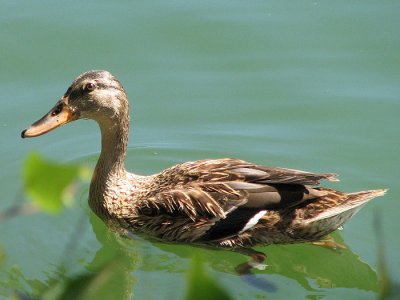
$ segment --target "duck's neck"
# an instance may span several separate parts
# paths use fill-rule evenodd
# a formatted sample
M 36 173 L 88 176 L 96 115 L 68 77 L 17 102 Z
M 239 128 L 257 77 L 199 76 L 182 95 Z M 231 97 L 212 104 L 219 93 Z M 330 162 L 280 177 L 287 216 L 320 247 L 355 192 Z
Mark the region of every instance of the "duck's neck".
M 111 120 L 100 122 L 98 122 L 101 130 L 101 153 L 95 168 L 90 187 L 89 198 L 89 205 L 95 213 L 101 217 L 108 215 L 107 206 L 107 199 L 115 184 L 116 180 L 124 180 L 126 176 L 126 171 L 124 165 L 127 147 L 129 131 L 129 113 L 116 120 Z
M 117 175 L 122 175 L 125 171 L 124 164 L 126 153 L 128 140 L 129 128 L 129 117 L 127 117 L 127 120 L 121 120 L 121 121 L 109 124 L 100 124 L 101 134 L 101 153 L 98 161 L 96 167 L 96 172 L 99 173 L 112 176 Z

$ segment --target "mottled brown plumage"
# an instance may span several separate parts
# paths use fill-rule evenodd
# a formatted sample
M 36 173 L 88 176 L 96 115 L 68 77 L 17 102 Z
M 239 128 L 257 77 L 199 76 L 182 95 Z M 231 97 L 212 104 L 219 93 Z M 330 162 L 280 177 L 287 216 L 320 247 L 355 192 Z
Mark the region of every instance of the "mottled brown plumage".
M 86 118 L 96 120 L 100 127 L 102 138 L 101 154 L 95 169 L 90 187 L 89 204 L 93 211 L 106 222 L 134 232 L 144 234 L 167 241 L 193 243 L 229 247 L 248 247 L 258 244 L 288 243 L 318 240 L 339 227 L 360 209 L 362 205 L 375 197 L 383 195 L 386 190 L 374 190 L 348 194 L 317 186 L 321 180 L 337 181 L 334 174 L 317 174 L 288 169 L 261 166 L 236 159 L 213 159 L 182 163 L 151 176 L 140 176 L 126 171 L 124 165 L 129 129 L 129 113 L 127 97 L 123 88 L 116 78 L 106 71 L 90 71 L 79 76 L 50 112 L 22 133 L 22 137 L 31 137 L 43 134 L 61 125 L 76 119 Z

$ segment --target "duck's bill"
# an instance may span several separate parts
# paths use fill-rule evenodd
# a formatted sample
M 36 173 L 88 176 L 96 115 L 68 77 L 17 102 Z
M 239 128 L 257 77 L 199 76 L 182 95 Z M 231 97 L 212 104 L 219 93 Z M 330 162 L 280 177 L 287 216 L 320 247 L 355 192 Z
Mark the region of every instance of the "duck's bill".
M 61 100 L 48 112 L 48 113 L 39 120 L 34 123 L 28 128 L 22 131 L 21 136 L 23 138 L 32 137 L 36 137 L 44 134 L 67 123 L 77 119 L 77 117 L 69 106 Z

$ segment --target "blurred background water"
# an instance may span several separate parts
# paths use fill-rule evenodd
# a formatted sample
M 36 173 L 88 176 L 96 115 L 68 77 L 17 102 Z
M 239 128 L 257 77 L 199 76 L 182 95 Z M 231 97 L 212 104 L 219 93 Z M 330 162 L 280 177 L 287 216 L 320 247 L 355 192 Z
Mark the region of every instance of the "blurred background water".
M 132 121 L 127 168 L 138 173 L 149 174 L 183 161 L 206 158 L 235 157 L 262 164 L 300 169 L 317 172 L 334 172 L 340 174 L 341 182 L 328 185 L 346 191 L 380 188 L 390 188 L 388 195 L 371 202 L 335 236 L 349 248 L 341 253 L 308 245 L 291 245 L 256 248 L 268 254 L 268 269 L 257 273 L 271 281 L 279 288 L 267 298 L 350 299 L 375 299 L 377 294 L 377 240 L 373 224 L 374 214 L 380 214 L 384 236 L 386 261 L 393 279 L 400 282 L 399 189 L 400 117 L 400 3 L 396 1 L 181 1 L 67 1 L 61 2 L 16 0 L 0 2 L 0 102 L 2 106 L 0 114 L 0 188 L 1 192 L 0 211 L 22 199 L 21 167 L 27 154 L 34 150 L 55 161 L 81 163 L 94 167 L 99 151 L 99 132 L 94 122 L 76 122 L 40 138 L 28 140 L 19 139 L 21 130 L 47 112 L 79 73 L 92 69 L 107 69 L 118 77 L 130 96 Z M 87 195 L 84 191 L 75 205 L 59 215 L 38 214 L 13 218 L 0 225 L 0 245 L 4 253 L 2 281 L 28 293 L 38 286 L 47 284 L 58 274 L 57 266 L 62 262 L 66 272 L 71 274 L 90 269 L 91 262 L 102 255 L 103 244 L 98 238 L 86 203 Z M 131 249 L 136 262 L 131 270 L 133 295 L 138 299 L 179 299 L 185 294 L 186 272 L 193 255 L 200 254 L 206 258 L 207 269 L 235 299 L 264 299 L 265 293 L 242 282 L 233 272 L 234 266 L 246 259 L 236 254 L 181 245 L 168 245 L 142 240 Z M 77 239 L 73 249 L 63 256 L 72 236 Z

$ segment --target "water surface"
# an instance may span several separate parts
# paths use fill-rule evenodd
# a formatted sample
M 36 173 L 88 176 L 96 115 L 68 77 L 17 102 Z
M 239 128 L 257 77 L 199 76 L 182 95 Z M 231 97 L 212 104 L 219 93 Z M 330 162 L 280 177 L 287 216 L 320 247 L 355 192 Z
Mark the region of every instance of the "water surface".
M 398 201 L 400 194 L 399 184 L 400 72 L 400 4 L 396 1 L 338 1 L 334 3 L 319 1 L 282 2 L 278 1 L 183 1 L 121 2 L 97 1 L 54 3 L 50 1 L 33 2 L 20 0 L 1 2 L 0 9 L 1 66 L 0 70 L 1 110 L 0 129 L 2 144 L 0 148 L 1 211 L 23 199 L 20 172 L 26 154 L 34 150 L 55 161 L 82 163 L 93 168 L 99 152 L 99 133 L 96 125 L 90 122 L 76 122 L 40 138 L 28 140 L 19 139 L 20 131 L 48 111 L 79 73 L 92 69 L 107 69 L 119 78 L 130 95 L 132 121 L 127 167 L 138 173 L 149 174 L 185 160 L 224 157 L 235 157 L 263 164 L 308 170 L 340 173 L 341 182 L 327 185 L 346 191 L 380 188 L 390 188 L 389 194 L 370 203 L 334 237 L 349 249 L 337 252 L 308 245 L 257 247 L 268 255 L 269 268 L 256 274 L 274 283 L 278 292 L 268 294 L 268 298 L 349 299 L 376 299 L 378 287 L 376 238 L 373 224 L 374 214 L 379 213 L 382 218 L 387 266 L 394 280 L 400 281 Z M 59 215 L 38 214 L 10 219 L 0 225 L 1 247 L 5 255 L 1 279 L 8 287 L 30 293 L 58 276 L 60 264 L 70 276 L 88 270 L 106 255 L 106 244 L 95 231 L 105 229 L 88 213 L 86 188 L 77 197 L 75 205 Z M 234 253 L 140 240 L 128 246 L 133 259 L 127 273 L 131 280 L 131 293 L 137 299 L 180 299 L 185 294 L 186 274 L 193 256 L 198 255 L 205 259 L 207 271 L 236 299 L 265 299 L 266 293 L 245 283 L 233 273 L 233 268 L 246 259 Z

